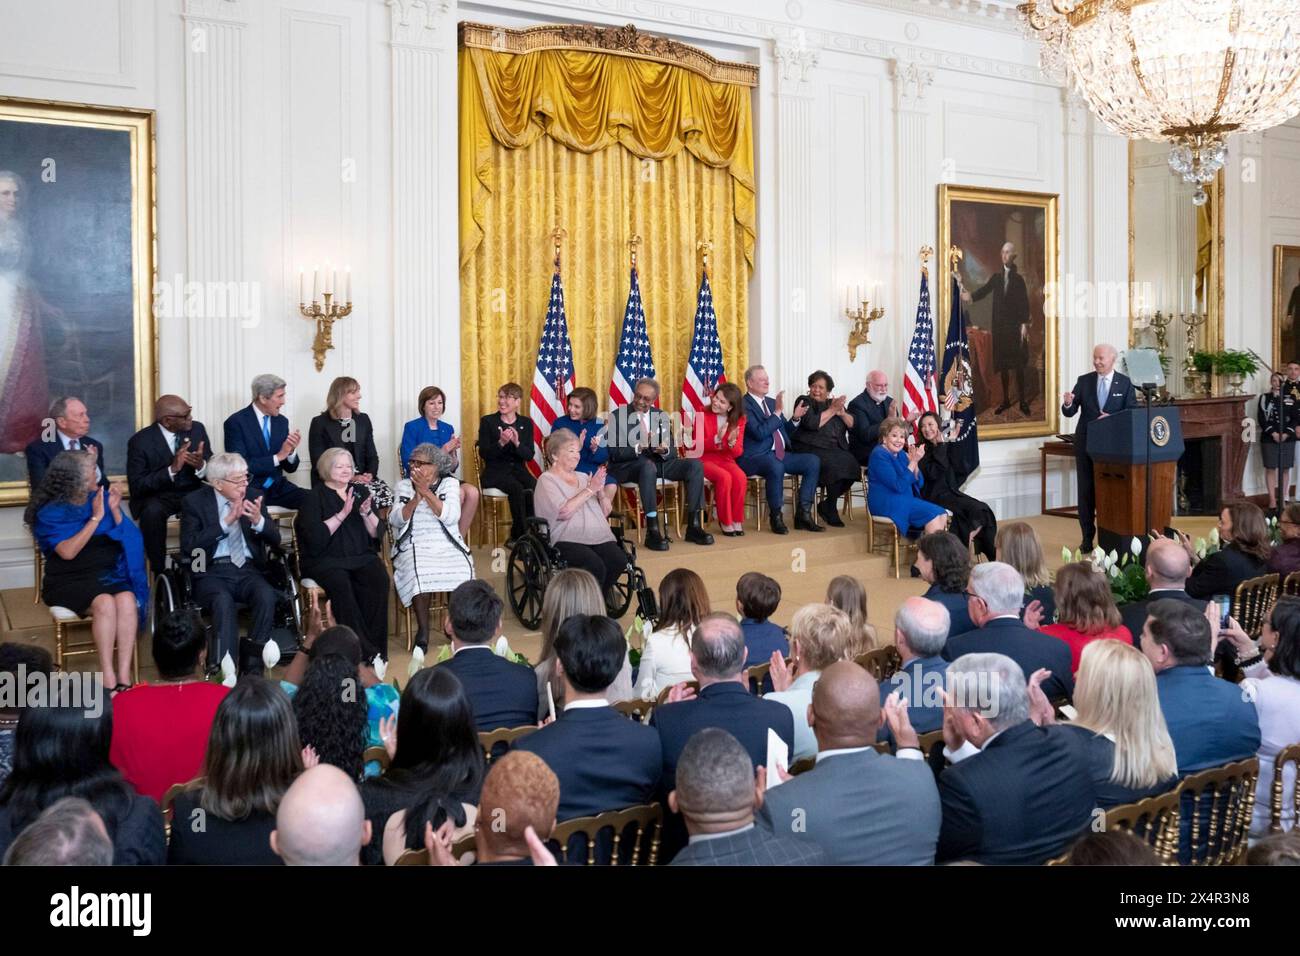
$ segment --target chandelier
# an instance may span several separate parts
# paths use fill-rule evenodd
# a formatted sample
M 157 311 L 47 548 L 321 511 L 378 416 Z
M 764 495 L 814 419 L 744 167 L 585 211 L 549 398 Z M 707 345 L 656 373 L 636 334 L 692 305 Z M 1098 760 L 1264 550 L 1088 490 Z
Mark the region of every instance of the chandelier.
M 1028 0 L 1017 6 L 1030 34 L 1042 40 L 1040 64 L 1047 77 L 1070 83 L 1107 127 L 1127 137 L 1170 142 L 1170 169 L 1196 187 L 1192 202 L 1201 206 L 1207 199 L 1204 188 L 1224 165 L 1228 134 L 1273 128 L 1300 111 L 1300 22 L 1296 0 Z

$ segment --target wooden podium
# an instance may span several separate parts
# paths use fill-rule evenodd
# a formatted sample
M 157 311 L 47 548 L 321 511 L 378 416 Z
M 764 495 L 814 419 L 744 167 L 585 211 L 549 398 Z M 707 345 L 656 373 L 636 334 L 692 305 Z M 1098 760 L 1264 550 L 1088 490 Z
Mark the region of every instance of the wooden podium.
M 1087 438 L 1088 452 L 1093 461 L 1098 542 L 1105 550 L 1127 548 L 1129 539 L 1135 536 L 1144 541 L 1150 528 L 1162 529 L 1168 525 L 1172 516 L 1177 463 L 1184 451 L 1179 410 L 1172 405 L 1132 408 L 1089 423 Z M 1150 512 L 1147 516 L 1148 467 L 1150 471 Z

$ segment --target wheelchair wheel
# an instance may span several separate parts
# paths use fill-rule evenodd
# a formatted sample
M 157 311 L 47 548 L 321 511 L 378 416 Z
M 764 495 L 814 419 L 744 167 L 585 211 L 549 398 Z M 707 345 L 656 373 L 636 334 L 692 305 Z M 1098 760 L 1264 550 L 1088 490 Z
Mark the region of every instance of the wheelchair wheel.
M 517 542 L 511 553 L 507 570 L 507 591 L 511 609 L 524 627 L 532 630 L 540 626 L 542 601 L 549 575 L 549 562 L 542 544 L 532 537 L 524 537 Z
M 629 561 L 623 573 L 605 595 L 605 599 L 608 615 L 617 621 L 628 611 L 637 589 L 637 580 L 640 573 L 638 568 Z
M 149 630 L 151 634 L 157 633 L 157 629 L 163 620 L 177 608 L 177 600 L 172 581 L 168 574 L 164 573 L 155 576 L 150 612 Z

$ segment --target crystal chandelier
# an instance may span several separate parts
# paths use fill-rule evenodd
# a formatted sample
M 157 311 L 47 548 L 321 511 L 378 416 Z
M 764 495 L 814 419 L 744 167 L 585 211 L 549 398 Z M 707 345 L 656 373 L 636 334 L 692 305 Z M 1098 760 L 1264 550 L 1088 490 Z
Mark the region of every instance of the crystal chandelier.
M 1300 111 L 1300 17 L 1296 0 L 1028 0 L 1017 6 L 1029 33 L 1042 41 L 1040 64 L 1047 77 L 1069 82 L 1110 129 L 1125 136 L 1172 143 L 1169 165 L 1183 180 L 1196 186 L 1193 202 L 1201 206 L 1207 199 L 1204 188 L 1224 165 L 1228 134 L 1273 128 Z

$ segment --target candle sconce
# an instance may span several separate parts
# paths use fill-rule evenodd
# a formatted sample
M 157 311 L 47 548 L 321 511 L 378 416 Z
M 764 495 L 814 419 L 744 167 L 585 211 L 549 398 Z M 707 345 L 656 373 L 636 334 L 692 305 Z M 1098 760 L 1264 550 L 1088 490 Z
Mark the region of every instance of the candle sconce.
M 884 317 L 884 308 L 878 305 L 873 309 L 867 299 L 862 298 L 858 308 L 845 308 L 845 315 L 853 324 L 848 337 L 848 350 L 851 361 L 855 361 L 858 347 L 862 345 L 870 344 L 869 331 L 871 324 Z
M 336 272 L 327 269 L 325 275 L 326 289 L 320 292 L 320 270 L 314 270 L 312 300 L 308 303 L 305 299 L 304 273 L 300 269 L 300 312 L 303 316 L 316 322 L 316 333 L 312 348 L 317 372 L 323 371 L 326 353 L 333 349 L 332 328 L 334 322 L 351 314 L 352 310 L 351 289 L 351 272 L 349 267 L 344 274 L 344 300 L 336 296 Z

